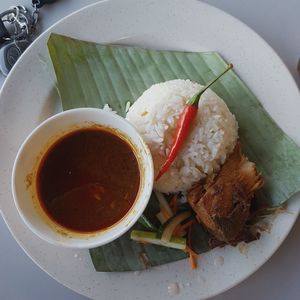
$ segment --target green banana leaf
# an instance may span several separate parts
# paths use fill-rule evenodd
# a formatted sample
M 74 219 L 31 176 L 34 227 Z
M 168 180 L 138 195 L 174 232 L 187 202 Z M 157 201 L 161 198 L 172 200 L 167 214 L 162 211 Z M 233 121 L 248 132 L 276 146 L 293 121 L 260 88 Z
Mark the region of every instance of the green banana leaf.
M 48 44 L 49 53 L 55 70 L 58 88 L 64 110 L 80 107 L 93 107 L 102 108 L 106 103 L 121 116 L 125 116 L 125 108 L 128 101 L 132 103 L 148 88 L 155 83 L 173 79 L 189 79 L 202 84 L 207 83 L 223 70 L 227 64 L 218 53 L 214 52 L 195 53 L 171 51 L 160 51 L 131 47 L 108 45 L 102 45 L 77 40 L 56 34 L 52 34 L 49 39 Z M 294 194 L 300 191 L 300 149 L 276 124 L 262 106 L 258 100 L 237 75 L 233 71 L 229 71 L 227 75 L 214 84 L 212 88 L 226 102 L 232 113 L 234 113 L 239 123 L 239 134 L 243 150 L 250 159 L 255 162 L 265 178 L 266 183 L 264 187 L 256 196 L 257 203 L 265 203 L 272 207 L 280 206 Z M 181 251 L 153 245 L 142 245 L 130 240 L 128 232 L 119 239 L 107 245 L 90 250 L 92 260 L 97 271 L 119 271 L 142 270 L 149 266 L 159 265 L 185 258 L 185 254 Z M 198 226 L 193 232 L 193 239 L 197 252 L 201 253 L 209 250 L 208 241 L 210 237 L 202 227 Z M 154 222 L 153 217 L 158 209 L 156 200 L 153 195 L 145 212 L 146 216 Z M 133 229 L 141 229 L 141 224 L 136 224 Z

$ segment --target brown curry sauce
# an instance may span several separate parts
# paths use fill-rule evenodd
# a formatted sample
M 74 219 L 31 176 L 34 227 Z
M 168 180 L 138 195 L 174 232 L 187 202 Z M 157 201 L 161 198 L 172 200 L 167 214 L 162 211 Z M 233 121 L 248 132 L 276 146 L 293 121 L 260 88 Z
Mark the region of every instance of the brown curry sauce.
M 43 157 L 38 168 L 36 182 L 39 201 L 45 212 L 53 221 L 70 230 L 83 233 L 99 231 L 111 226 L 123 218 L 131 208 L 137 196 L 140 184 L 140 174 L 138 162 L 131 145 L 112 132 L 98 127 L 90 127 L 77 130 L 65 135 L 53 144 Z

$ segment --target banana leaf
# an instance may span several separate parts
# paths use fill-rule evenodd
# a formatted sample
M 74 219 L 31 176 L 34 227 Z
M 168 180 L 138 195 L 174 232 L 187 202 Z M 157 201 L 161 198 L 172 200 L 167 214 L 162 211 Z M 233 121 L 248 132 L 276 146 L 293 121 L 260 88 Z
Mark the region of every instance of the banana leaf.
M 52 34 L 49 39 L 48 44 L 49 53 L 55 70 L 58 88 L 64 110 L 81 107 L 91 107 L 102 108 L 106 103 L 121 116 L 125 116 L 125 108 L 128 101 L 132 103 L 148 88 L 155 83 L 173 79 L 190 79 L 201 84 L 207 83 L 223 70 L 228 63 L 216 52 L 195 53 L 172 51 L 161 51 L 134 47 L 110 45 L 103 45 L 77 40 L 56 34 Z M 300 191 L 300 149 L 276 124 L 264 109 L 259 101 L 233 70 L 228 73 L 211 87 L 227 104 L 231 111 L 236 117 L 239 124 L 239 135 L 243 150 L 248 157 L 257 164 L 265 179 L 266 183 L 262 190 L 256 195 L 255 201 L 274 207 L 282 205 L 294 194 Z M 138 270 L 175 261 L 186 257 L 185 253 L 181 251 L 153 245 L 142 245 L 130 240 L 128 232 L 119 239 L 107 245 L 90 250 L 91 258 L 97 271 L 127 271 Z M 199 225 L 193 232 L 193 239 L 197 252 L 201 253 L 209 250 L 208 240 L 211 236 Z M 154 221 L 153 217 L 158 209 L 156 199 L 153 195 L 145 212 L 146 216 Z M 141 229 L 141 224 L 136 224 L 133 229 Z

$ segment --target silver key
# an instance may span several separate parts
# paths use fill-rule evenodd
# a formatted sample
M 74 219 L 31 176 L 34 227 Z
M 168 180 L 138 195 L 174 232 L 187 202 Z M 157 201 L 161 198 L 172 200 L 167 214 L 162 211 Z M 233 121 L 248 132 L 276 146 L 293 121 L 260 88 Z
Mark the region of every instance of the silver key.
M 30 44 L 35 30 L 35 26 L 37 21 L 38 15 L 37 9 L 35 9 L 33 13 L 29 12 L 24 6 L 14 6 L 0 15 L 0 17 L 9 33 L 9 37 L 5 38 L 6 42 L 1 46 L 0 51 L 0 71 L 6 76 L 17 60 L 25 50 Z

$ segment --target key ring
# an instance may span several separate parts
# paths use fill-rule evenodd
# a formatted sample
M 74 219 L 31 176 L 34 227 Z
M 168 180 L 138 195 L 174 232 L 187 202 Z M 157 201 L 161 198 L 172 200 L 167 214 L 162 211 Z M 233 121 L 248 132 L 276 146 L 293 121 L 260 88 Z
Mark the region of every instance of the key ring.
M 40 1 L 38 0 L 36 1 L 32 1 L 32 6 L 34 9 L 32 13 L 33 23 L 34 27 L 37 23 L 39 18 L 39 8 L 38 8 L 40 5 Z
M 32 0 L 32 4 L 33 10 L 29 10 L 24 6 L 16 5 L 1 13 L 0 14 L 0 72 L 6 76 L 17 60 L 31 43 L 34 37 L 34 35 L 39 18 L 39 12 L 40 8 L 47 4 L 55 3 L 58 0 Z
M 6 41 L 17 40 L 24 38 L 25 38 L 29 35 L 30 35 L 33 30 L 32 26 L 29 25 L 32 21 L 29 12 L 25 7 L 21 6 L 14 6 L 0 14 L 0 18 L 4 27 L 2 29 L 4 32 L 1 37 L 2 39 Z M 8 23 L 14 27 L 14 32 L 9 34 L 9 30 L 5 27 L 4 23 Z

